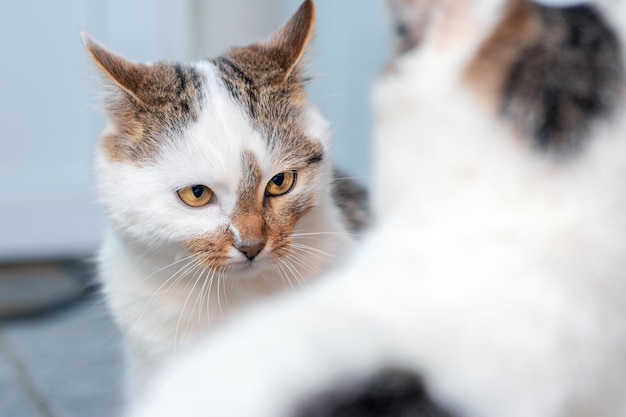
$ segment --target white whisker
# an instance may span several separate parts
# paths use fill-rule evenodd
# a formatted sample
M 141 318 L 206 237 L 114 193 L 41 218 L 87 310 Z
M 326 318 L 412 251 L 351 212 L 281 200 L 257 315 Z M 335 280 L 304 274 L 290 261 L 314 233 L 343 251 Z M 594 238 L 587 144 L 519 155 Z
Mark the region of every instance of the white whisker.
M 274 265 L 279 268 L 282 272 L 282 276 L 284 276 L 289 284 L 291 288 L 292 292 L 295 292 L 295 288 L 287 272 L 281 264 L 282 263 L 278 263 Z
M 285 268 L 284 264 L 282 262 L 278 264 L 285 275 L 286 279 L 287 277 L 287 282 L 289 282 L 289 286 L 291 286 L 291 291 L 296 291 L 296 289 L 293 285 L 293 281 L 291 281 L 291 276 L 290 278 L 289 274 Z M 299 283 L 299 282 L 297 283 L 301 285 L 303 285 Z
M 333 235 L 349 236 L 353 237 L 357 237 L 361 236 L 358 234 L 347 232 L 299 232 L 295 231 L 295 232 L 291 234 L 291 237 L 300 237 L 311 236 L 328 235 L 332 236 Z
M 315 248 L 311 246 L 300 243 L 292 243 L 292 247 L 298 249 L 302 250 L 309 253 L 314 254 L 324 255 L 335 259 L 339 259 L 338 257 L 334 255 L 319 249 Z
M 281 272 L 279 268 L 278 269 L 277 264 L 273 263 L 272 266 L 276 272 L 277 273 L 278 273 L 281 278 L 283 282 L 283 286 L 285 287 L 286 290 L 286 286 L 287 282 L 284 276 Z M 293 291 L 293 286 L 292 289 Z
M 192 259 L 185 264 L 177 271 L 167 279 L 155 290 L 150 298 L 146 303 L 138 320 L 142 319 L 147 309 L 154 299 L 168 283 L 170 283 L 170 287 L 184 277 L 186 271 L 198 262 L 198 260 Z M 174 279 L 175 283 L 171 283 Z M 177 276 L 181 273 L 180 277 Z M 185 272 L 181 271 L 185 270 Z
M 153 272 L 145 277 L 144 279 L 147 279 L 162 271 L 182 262 L 194 257 L 194 253 L 189 255 L 183 258 L 173 262 Z
M 222 271 L 219 271 L 217 278 L 217 286 L 216 291 L 217 295 L 218 309 L 220 313 L 220 318 L 224 319 L 223 318 L 223 312 L 221 304 L 221 298 L 220 293 L 221 293 L 220 289 L 221 285 Z
M 303 288 L 303 283 L 296 274 L 296 273 L 290 265 L 283 259 L 279 259 L 279 261 L 291 274 L 296 280 L 296 281 L 300 287 L 301 288 Z
M 179 275 L 179 277 L 172 283 L 169 286 L 165 291 L 166 295 L 170 291 L 190 273 L 196 269 L 200 263 L 200 260 L 195 259 L 189 264 L 188 263 L 186 268 L 182 268 L 174 275 Z
M 224 288 L 224 301 L 226 301 L 226 310 L 229 311 L 230 311 L 230 304 L 228 301 L 228 294 L 226 291 L 226 286 L 228 283 L 226 276 L 228 274 L 228 270 L 231 268 L 226 268 L 225 270 L 224 268 L 224 272 L 222 275 L 222 282 L 223 280 L 222 288 Z
M 194 283 L 189 292 L 187 296 L 179 313 L 179 317 L 177 323 L 175 331 L 174 342 L 175 349 L 178 345 L 178 339 L 179 329 L 184 313 L 187 304 L 193 293 L 195 288 L 200 280 L 205 269 L 201 267 L 199 262 L 196 267 L 193 271 L 193 275 L 191 279 Z M 185 288 L 185 292 L 190 284 L 189 282 Z M 200 270 L 196 271 L 199 266 Z M 190 313 L 193 314 L 193 311 Z
M 203 275 L 206 271 L 206 277 L 203 281 L 200 290 L 197 301 L 198 313 L 197 317 L 198 325 L 199 329 L 202 317 L 202 313 L 204 302 L 206 290 L 208 288 L 209 276 L 213 268 L 214 260 L 213 260 L 204 268 Z
M 217 268 L 213 268 L 213 270 L 211 273 L 211 277 L 209 278 L 209 282 L 207 294 L 207 303 L 206 307 L 207 319 L 208 326 L 211 322 L 210 315 L 210 310 L 211 292 L 214 279 L 217 272 Z
M 295 264 L 291 263 L 288 259 L 284 259 L 283 261 L 289 269 L 294 275 L 294 276 L 302 288 L 305 286 L 307 281 L 299 270 Z
M 314 274 L 318 273 L 319 271 L 319 267 L 318 267 L 305 256 L 300 254 L 296 252 L 291 252 L 287 259 L 289 259 L 293 261 L 298 263 L 301 266 L 305 268 L 310 272 Z

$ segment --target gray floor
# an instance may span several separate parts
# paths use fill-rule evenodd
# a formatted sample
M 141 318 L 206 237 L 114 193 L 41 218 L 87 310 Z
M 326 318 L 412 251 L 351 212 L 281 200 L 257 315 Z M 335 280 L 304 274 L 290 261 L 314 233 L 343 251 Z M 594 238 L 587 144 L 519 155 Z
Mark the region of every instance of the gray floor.
M 96 295 L 91 295 L 72 305 L 38 316 L 0 321 L 0 417 L 111 417 L 119 415 L 121 394 L 121 357 L 119 347 L 119 336 L 101 300 Z

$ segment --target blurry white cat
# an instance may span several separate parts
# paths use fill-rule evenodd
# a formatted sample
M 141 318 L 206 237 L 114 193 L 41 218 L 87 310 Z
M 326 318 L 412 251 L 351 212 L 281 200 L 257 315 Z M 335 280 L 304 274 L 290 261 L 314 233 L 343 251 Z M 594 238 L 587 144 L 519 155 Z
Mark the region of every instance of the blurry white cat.
M 626 98 L 624 86 L 626 2 L 608 0 L 556 9 L 524 0 L 393 0 L 403 54 L 390 66 L 376 88 L 374 100 L 377 114 L 375 208 L 378 224 L 349 263 L 301 293 L 255 309 L 221 329 L 168 369 L 131 413 L 131 417 L 187 416 L 270 417 L 393 416 L 533 417 L 626 416 L 626 187 Z

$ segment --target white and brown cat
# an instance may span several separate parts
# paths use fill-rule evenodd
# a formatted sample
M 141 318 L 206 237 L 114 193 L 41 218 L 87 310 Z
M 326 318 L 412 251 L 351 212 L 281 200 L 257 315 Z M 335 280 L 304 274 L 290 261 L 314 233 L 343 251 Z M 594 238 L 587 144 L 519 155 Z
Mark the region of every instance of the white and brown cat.
M 132 417 L 159 417 L 182 415 L 189 417 L 435 417 L 626 417 L 626 63 L 626 1 L 570 1 L 568 7 L 552 7 L 526 0 L 393 0 L 403 54 L 394 61 L 376 87 L 376 163 L 375 226 L 348 262 L 304 291 L 254 309 L 219 330 L 165 372 L 132 412 Z
M 217 58 L 188 63 L 135 64 L 115 55 L 84 35 L 85 44 L 104 76 L 106 84 L 105 106 L 108 123 L 97 154 L 98 192 L 106 210 L 110 226 L 99 255 L 99 275 L 109 305 L 128 342 L 135 377 L 143 379 L 172 352 L 256 300 L 302 286 L 345 257 L 367 218 L 364 190 L 332 169 L 328 124 L 306 96 L 303 58 L 313 30 L 315 11 L 312 1 L 305 1 L 289 22 L 267 42 L 234 49 Z

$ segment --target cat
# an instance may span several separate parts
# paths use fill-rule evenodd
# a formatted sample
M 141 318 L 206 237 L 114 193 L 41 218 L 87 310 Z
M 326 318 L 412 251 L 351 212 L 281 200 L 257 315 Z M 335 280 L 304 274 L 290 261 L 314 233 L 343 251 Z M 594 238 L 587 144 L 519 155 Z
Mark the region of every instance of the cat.
M 99 254 L 99 275 L 108 304 L 128 343 L 131 385 L 139 387 L 163 361 L 202 334 L 256 301 L 286 290 L 299 289 L 345 257 L 368 221 L 366 189 L 332 167 L 328 124 L 306 95 L 303 56 L 311 39 L 315 16 L 314 4 L 308 0 L 269 41 L 231 50 L 218 58 L 189 63 L 165 62 L 134 64 L 112 53 L 84 34 L 83 41 L 106 81 L 105 108 L 108 122 L 96 157 L 98 191 L 110 224 Z
M 605 417 L 626 415 L 626 197 L 622 182 L 626 176 L 626 98 L 625 79 L 626 1 L 573 2 L 560 8 L 524 0 L 392 0 L 401 54 L 388 66 L 374 88 L 375 126 L 374 226 L 348 261 L 303 292 L 258 305 L 205 339 L 165 369 L 128 414 L 133 417 L 187 416 L 276 417 L 456 416 L 461 417 Z

